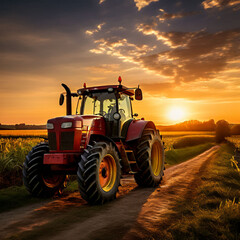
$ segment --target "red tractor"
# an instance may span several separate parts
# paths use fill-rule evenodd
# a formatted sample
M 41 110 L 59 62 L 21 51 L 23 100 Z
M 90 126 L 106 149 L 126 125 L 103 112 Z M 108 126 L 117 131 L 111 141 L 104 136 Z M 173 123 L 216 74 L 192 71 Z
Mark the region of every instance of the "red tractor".
M 92 204 L 104 203 L 115 198 L 120 184 L 120 179 L 122 175 L 133 174 L 136 181 L 139 186 L 148 187 L 153 187 L 159 185 L 163 175 L 164 165 L 164 149 L 161 137 L 153 122 L 133 118 L 138 114 L 133 114 L 131 103 L 135 94 L 135 100 L 142 100 L 142 92 L 139 87 L 134 90 L 121 85 L 121 79 L 119 76 L 119 85 L 88 87 L 84 83 L 84 88 L 78 90 L 77 93 L 71 93 L 70 89 L 64 84 L 62 84 L 66 91 L 66 97 L 67 115 L 51 119 L 47 121 L 48 137 L 48 143 L 41 143 L 33 148 L 26 157 L 23 167 L 23 180 L 27 189 L 32 195 L 42 197 L 52 196 L 57 193 L 61 193 L 68 179 L 68 175 L 77 173 L 80 194 L 87 201 Z M 81 99 L 81 106 L 77 108 L 76 115 L 72 115 L 71 97 L 78 97 L 78 104 Z M 60 106 L 64 101 L 64 95 L 60 94 Z

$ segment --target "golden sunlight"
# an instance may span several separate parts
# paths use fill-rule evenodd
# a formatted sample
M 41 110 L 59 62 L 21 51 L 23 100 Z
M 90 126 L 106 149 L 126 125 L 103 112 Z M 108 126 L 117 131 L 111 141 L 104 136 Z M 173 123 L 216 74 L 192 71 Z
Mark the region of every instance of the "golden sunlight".
M 186 116 L 186 114 L 185 110 L 181 107 L 180 107 L 175 106 L 171 108 L 168 112 L 168 118 L 173 121 L 179 121 L 183 120 Z

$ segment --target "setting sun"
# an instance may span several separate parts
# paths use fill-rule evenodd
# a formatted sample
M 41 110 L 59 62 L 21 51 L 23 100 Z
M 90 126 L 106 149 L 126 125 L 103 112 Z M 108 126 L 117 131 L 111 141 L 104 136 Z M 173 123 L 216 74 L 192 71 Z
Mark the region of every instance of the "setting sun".
M 186 116 L 186 114 L 183 108 L 179 107 L 172 107 L 168 112 L 168 118 L 173 121 L 179 121 L 183 120 Z

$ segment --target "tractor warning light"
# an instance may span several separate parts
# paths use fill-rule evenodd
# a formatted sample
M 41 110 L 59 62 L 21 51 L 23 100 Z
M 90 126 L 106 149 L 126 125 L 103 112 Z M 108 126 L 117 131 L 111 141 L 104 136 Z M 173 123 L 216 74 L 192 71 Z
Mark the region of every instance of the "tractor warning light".
M 86 88 L 86 83 L 85 84 L 84 82 L 83 87 Z
M 122 79 L 120 75 L 118 79 L 119 85 L 121 85 Z

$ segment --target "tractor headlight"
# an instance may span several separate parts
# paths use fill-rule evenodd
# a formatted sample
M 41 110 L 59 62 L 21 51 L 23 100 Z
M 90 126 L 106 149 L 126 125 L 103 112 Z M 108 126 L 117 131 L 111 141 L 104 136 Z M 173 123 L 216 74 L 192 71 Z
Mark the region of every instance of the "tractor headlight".
M 61 128 L 65 128 L 63 129 L 67 128 L 71 128 L 73 124 L 71 123 L 73 122 L 65 122 L 61 124 Z
M 54 129 L 54 124 L 52 123 L 47 123 L 46 127 L 48 128 L 46 129 Z

